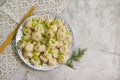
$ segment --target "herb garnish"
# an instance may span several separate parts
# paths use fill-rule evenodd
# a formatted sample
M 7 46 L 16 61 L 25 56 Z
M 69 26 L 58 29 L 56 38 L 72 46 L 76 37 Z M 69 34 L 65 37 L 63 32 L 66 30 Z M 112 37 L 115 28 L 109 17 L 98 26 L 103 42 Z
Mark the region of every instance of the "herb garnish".
M 84 54 L 87 49 L 80 49 L 80 47 L 78 53 L 75 51 L 74 50 L 70 58 L 70 60 L 69 58 L 65 65 L 73 69 L 75 69 L 73 63 L 73 61 L 77 61 L 77 63 Z

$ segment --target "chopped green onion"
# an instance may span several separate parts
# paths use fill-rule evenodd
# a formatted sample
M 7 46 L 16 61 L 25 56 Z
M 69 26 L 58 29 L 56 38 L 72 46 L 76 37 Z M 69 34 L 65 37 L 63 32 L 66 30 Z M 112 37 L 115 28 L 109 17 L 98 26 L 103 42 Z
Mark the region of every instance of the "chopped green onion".
M 21 40 L 18 40 L 20 41 L 17 43 L 21 44 L 25 41 Z
M 23 35 L 25 35 L 29 33 L 29 30 L 27 29 L 23 29 Z
M 54 25 L 55 24 L 55 20 L 53 20 L 51 24 Z
M 40 20 L 38 20 L 38 26 L 40 24 Z
M 46 26 L 47 29 L 51 28 L 50 27 L 50 24 Z
M 64 59 L 63 54 L 60 53 L 58 56 L 58 59 L 63 59 L 63 57 Z
M 32 22 L 32 26 L 34 27 L 37 26 L 37 22 Z
M 45 23 L 42 23 L 43 28 L 47 29 L 45 28 L 47 28 Z
M 42 68 L 45 64 L 42 60 L 40 66 L 42 66 Z
M 55 44 L 55 39 L 50 39 L 49 42 L 49 44 Z
M 52 53 L 52 49 L 50 48 L 48 48 L 48 53 Z
M 33 18 L 33 22 L 38 20 L 37 19 L 37 18 Z
M 66 33 L 68 35 L 71 33 L 67 30 Z
M 33 53 L 33 58 L 36 62 L 38 59 L 38 57 L 35 51 Z
M 30 31 L 26 29 L 25 32 L 26 33 L 28 33 Z
M 32 23 L 33 28 L 34 27 L 40 24 L 40 20 L 36 19 L 38 18 L 33 18 Z
M 47 29 L 45 28 L 49 29 L 50 28 L 50 24 L 46 25 L 45 23 L 42 23 L 43 28 Z

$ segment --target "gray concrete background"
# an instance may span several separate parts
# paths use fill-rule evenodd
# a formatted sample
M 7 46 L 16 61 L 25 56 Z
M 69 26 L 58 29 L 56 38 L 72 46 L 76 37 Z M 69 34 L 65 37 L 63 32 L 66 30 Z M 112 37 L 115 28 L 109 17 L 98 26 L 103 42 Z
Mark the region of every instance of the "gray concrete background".
M 74 63 L 75 67 L 76 65 L 76 70 L 71 69 L 65 66 L 63 66 L 57 69 L 51 71 L 45 72 L 33 70 L 27 66 L 23 64 L 19 67 L 19 68 L 15 73 L 15 75 L 10 79 L 13 80 L 120 80 L 120 55 L 120 29 L 119 25 L 120 21 L 120 0 L 73 0 L 66 9 L 61 15 L 68 21 L 74 33 L 75 39 L 75 46 L 77 47 L 88 48 L 87 52 L 85 54 L 82 58 L 80 62 Z M 5 1 L 3 0 L 1 0 L 0 3 L 0 5 Z

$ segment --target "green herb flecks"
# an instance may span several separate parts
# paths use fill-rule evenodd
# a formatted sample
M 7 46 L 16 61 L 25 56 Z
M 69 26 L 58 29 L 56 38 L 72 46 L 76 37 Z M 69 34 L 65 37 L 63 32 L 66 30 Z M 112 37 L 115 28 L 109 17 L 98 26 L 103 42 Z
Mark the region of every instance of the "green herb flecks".
M 50 47 L 48 50 L 48 53 L 52 53 L 52 49 Z
M 36 52 L 34 50 L 33 54 L 33 58 L 36 62 L 38 59 L 38 57 Z
M 55 39 L 50 39 L 49 42 L 49 44 L 55 44 Z
M 50 24 L 46 26 L 47 29 L 51 28 L 50 27 Z
M 67 29 L 66 34 L 69 35 L 70 33 L 69 29 L 68 31 Z
M 18 44 L 20 44 L 20 45 L 24 43 L 25 42 L 21 39 L 22 40 L 19 40 Z
M 42 25 L 44 29 L 48 28 L 45 26 L 47 26 L 43 21 Z
M 41 61 L 40 66 L 44 67 L 45 64 L 44 61 Z
M 34 27 L 40 24 L 40 20 L 36 19 L 38 18 L 33 18 L 32 21 L 32 26 Z
M 53 20 L 51 24 L 54 25 L 55 24 L 55 20 Z

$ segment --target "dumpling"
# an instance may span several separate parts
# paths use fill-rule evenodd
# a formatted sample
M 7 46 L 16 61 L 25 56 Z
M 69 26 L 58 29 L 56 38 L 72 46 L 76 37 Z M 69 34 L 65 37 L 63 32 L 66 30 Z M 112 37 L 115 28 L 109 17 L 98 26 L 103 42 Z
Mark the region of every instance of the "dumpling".
M 47 35 L 49 38 L 53 38 L 54 36 L 54 32 L 52 30 L 48 30 Z
M 25 35 L 23 35 L 23 39 L 28 42 L 29 40 L 30 42 L 31 36 L 30 34 L 29 34 Z
M 18 48 L 22 50 L 24 48 L 26 44 L 27 43 L 23 40 L 19 40 L 18 44 Z
M 33 44 L 29 42 L 27 42 L 25 47 L 25 51 L 27 51 L 32 52 L 33 50 L 34 44 Z
M 52 54 L 54 58 L 58 58 L 58 53 L 59 53 L 58 49 L 54 49 Z
M 48 62 L 49 66 L 57 65 L 57 60 L 54 58 L 51 58 L 51 60 L 50 58 Z
M 45 31 L 45 30 L 42 25 L 42 24 L 39 25 L 34 27 L 35 31 L 39 31 L 40 33 L 44 33 Z
M 63 40 L 65 44 L 71 44 L 72 42 L 72 37 L 70 35 L 66 35 L 68 36 L 65 36 L 64 40 Z
M 64 25 L 58 29 L 58 33 L 64 33 L 65 35 L 66 31 L 66 27 Z
M 48 53 L 45 53 L 44 56 L 48 58 L 46 59 L 51 59 L 52 58 L 52 54 Z
M 40 40 L 42 37 L 40 33 L 38 32 L 33 32 L 32 35 L 32 39 L 36 41 L 40 41 Z
M 41 55 L 40 58 L 42 61 L 47 62 L 48 61 L 47 57 L 46 57 L 43 55 Z
M 35 51 L 40 52 L 45 52 L 46 50 L 46 46 L 44 45 L 37 44 L 34 48 Z
M 29 61 L 34 65 L 39 65 L 40 64 L 40 60 L 39 59 L 35 60 L 33 58 Z
M 63 46 L 63 42 L 61 41 L 57 41 L 56 43 L 56 47 L 59 48 L 62 46 Z
M 50 23 L 54 20 L 52 19 L 46 19 L 45 22 L 46 25 L 52 24 Z
M 31 59 L 33 57 L 33 53 L 31 52 L 23 52 L 23 56 L 26 58 Z
M 31 29 L 27 28 L 23 28 L 23 30 L 22 31 L 24 35 L 31 34 Z
M 65 63 L 68 59 L 68 55 L 59 54 L 58 59 L 58 63 Z
M 57 39 L 59 40 L 63 40 L 65 36 L 63 33 L 57 33 Z
M 57 30 L 57 25 L 55 24 L 53 25 L 51 25 L 50 28 L 51 31 L 56 32 Z
M 65 46 L 60 47 L 60 52 L 63 54 L 67 54 L 69 50 L 68 47 L 68 45 L 63 45 Z
M 55 23 L 56 23 L 58 27 L 62 27 L 63 25 L 63 21 L 60 19 L 55 19 Z
M 26 22 L 25 27 L 27 28 L 31 28 L 32 26 L 32 20 L 30 19 Z
M 39 19 L 40 23 L 42 23 L 46 20 L 43 18 L 41 18 Z

